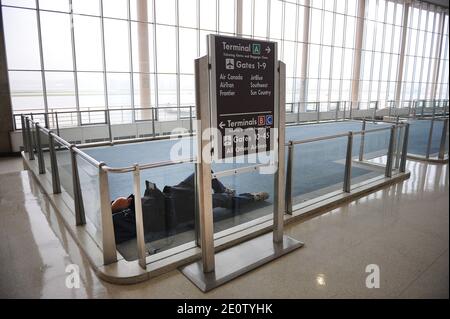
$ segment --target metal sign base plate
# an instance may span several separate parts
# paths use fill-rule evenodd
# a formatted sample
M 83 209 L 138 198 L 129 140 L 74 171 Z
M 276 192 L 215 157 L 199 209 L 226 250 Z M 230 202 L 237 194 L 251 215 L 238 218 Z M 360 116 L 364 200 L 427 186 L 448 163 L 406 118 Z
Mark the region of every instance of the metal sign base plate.
M 203 292 L 207 292 L 241 275 L 267 263 L 298 248 L 303 247 L 303 243 L 288 236 L 284 235 L 282 243 L 273 243 L 273 233 L 271 232 L 240 244 L 215 254 L 215 272 L 204 273 L 202 267 L 202 261 L 200 260 L 194 263 L 181 267 L 180 271 Z

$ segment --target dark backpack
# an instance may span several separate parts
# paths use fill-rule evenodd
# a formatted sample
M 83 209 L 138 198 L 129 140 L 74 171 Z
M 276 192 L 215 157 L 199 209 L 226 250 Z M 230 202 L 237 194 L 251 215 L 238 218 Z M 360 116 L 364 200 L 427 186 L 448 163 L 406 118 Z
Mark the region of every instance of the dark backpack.
M 146 188 L 142 200 L 141 198 L 144 229 L 145 237 L 149 239 L 149 240 L 158 238 L 161 233 L 167 234 L 168 230 L 165 209 L 165 201 L 164 194 L 157 188 L 155 184 L 145 180 Z M 134 195 L 130 195 L 128 198 L 133 198 L 129 208 L 113 214 L 113 222 L 115 233 L 115 238 L 117 245 L 136 237 L 136 227 Z
M 142 201 L 142 206 L 144 229 L 145 233 L 153 233 L 168 232 L 168 222 L 166 219 L 165 196 L 156 186 L 155 184 L 145 180 L 146 187 Z
M 171 230 L 175 230 L 178 226 L 192 226 L 194 222 L 195 218 L 195 192 L 193 188 L 188 185 L 183 185 L 181 182 L 179 185 L 173 186 L 166 186 L 163 191 L 164 191 L 166 202 L 167 217 L 170 222 L 170 226 Z

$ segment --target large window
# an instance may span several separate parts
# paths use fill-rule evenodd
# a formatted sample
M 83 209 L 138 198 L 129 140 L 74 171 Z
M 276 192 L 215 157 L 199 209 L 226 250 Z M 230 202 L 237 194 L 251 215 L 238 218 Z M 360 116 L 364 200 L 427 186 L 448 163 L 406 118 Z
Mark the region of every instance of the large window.
M 14 112 L 36 111 L 160 107 L 158 112 L 136 112 L 130 120 L 149 118 L 153 113 L 160 120 L 177 119 L 189 110 L 176 108 L 192 106 L 195 102 L 194 85 L 194 58 L 206 54 L 206 35 L 212 33 L 268 39 L 278 43 L 279 58 L 285 62 L 287 75 L 286 99 L 289 104 L 304 101 L 348 101 L 352 99 L 352 85 L 359 82 L 357 94 L 361 105 L 369 106 L 371 101 L 380 101 L 381 108 L 398 95 L 401 100 L 424 99 L 448 99 L 449 38 L 448 29 L 448 9 L 415 0 L 408 5 L 398 0 L 156 0 L 2 0 L 2 7 L 9 77 Z M 361 59 L 358 65 L 356 41 L 358 25 L 362 25 Z M 365 10 L 363 16 L 358 16 L 359 1 L 364 1 Z M 358 76 L 353 70 L 358 66 L 360 71 Z M 403 39 L 405 43 L 403 56 L 401 56 Z
M 448 65 L 445 59 L 448 58 L 448 48 L 441 50 L 440 47 L 445 48 L 445 43 L 448 39 L 448 12 L 444 12 L 439 8 L 429 4 L 420 2 L 411 4 L 408 13 L 406 49 L 405 52 L 405 62 L 403 72 L 402 95 L 402 100 L 425 99 L 441 98 L 442 89 L 442 85 L 448 83 Z M 448 95 L 448 88 L 446 88 L 443 96 Z M 440 89 L 438 95 L 436 91 L 436 86 Z M 438 67 L 441 64 L 443 68 Z
M 389 101 L 395 99 L 396 80 L 398 75 L 398 67 L 401 43 L 403 12 L 403 4 L 385 0 L 367 0 L 365 8 L 363 42 L 361 57 L 360 88 L 359 94 L 360 108 L 366 108 L 374 105 L 369 102 L 379 101 L 379 107 L 382 108 L 386 106 Z

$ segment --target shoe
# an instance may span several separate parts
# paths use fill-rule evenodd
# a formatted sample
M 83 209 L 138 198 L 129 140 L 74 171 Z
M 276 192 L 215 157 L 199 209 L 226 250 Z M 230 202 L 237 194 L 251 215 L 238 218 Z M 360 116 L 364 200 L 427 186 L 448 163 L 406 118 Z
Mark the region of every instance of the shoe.
M 253 197 L 254 201 L 263 201 L 269 198 L 269 194 L 266 192 L 257 192 L 255 193 L 251 193 L 251 194 Z

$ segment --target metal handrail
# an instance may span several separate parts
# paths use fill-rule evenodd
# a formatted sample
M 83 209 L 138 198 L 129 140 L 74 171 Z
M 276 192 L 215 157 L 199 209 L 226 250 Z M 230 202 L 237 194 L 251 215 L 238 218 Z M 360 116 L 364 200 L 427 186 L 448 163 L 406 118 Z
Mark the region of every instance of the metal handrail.
M 56 153 L 54 142 L 56 141 L 71 152 L 74 195 L 76 225 L 82 225 L 86 223 L 81 189 L 77 165 L 77 155 L 98 169 L 99 175 L 99 187 L 101 202 L 101 208 L 104 263 L 108 264 L 117 260 L 113 226 L 112 221 L 108 182 L 108 173 L 121 173 L 134 172 L 134 188 L 135 196 L 139 195 L 140 170 L 149 169 L 187 163 L 192 163 L 196 161 L 196 157 L 187 158 L 174 161 L 170 160 L 123 167 L 111 167 L 94 159 L 75 145 L 68 142 L 51 130 L 41 125 L 32 118 L 25 117 L 22 113 L 21 122 L 25 130 L 22 134 L 24 139 L 25 149 L 31 161 L 34 159 L 34 148 L 38 155 L 40 174 L 42 167 L 45 174 L 45 168 L 43 164 L 42 149 L 39 135 L 41 131 L 49 137 L 49 146 L 53 189 L 53 193 L 57 194 L 61 192 Z M 343 192 L 351 192 L 351 180 L 352 152 L 353 137 L 357 135 L 390 130 L 390 139 L 385 174 L 388 178 L 392 176 L 392 169 L 394 165 L 393 157 L 398 154 L 401 146 L 401 162 L 399 166 L 395 165 L 399 172 L 404 172 L 407 152 L 407 135 L 409 127 L 408 123 L 398 122 L 398 116 L 397 121 L 394 125 L 366 130 L 364 125 L 362 130 L 301 140 L 291 141 L 287 144 L 290 153 L 287 161 L 292 161 L 288 167 L 289 184 L 292 184 L 292 166 L 294 146 L 314 142 L 344 137 L 348 137 L 347 146 Z M 257 164 L 251 166 L 232 169 L 214 173 L 215 177 L 225 176 L 231 174 L 243 173 L 268 164 Z M 140 235 L 139 260 L 140 265 L 145 269 L 145 248 Z M 398 129 L 406 127 L 403 131 L 406 135 L 402 142 L 397 143 L 394 137 Z M 286 213 L 292 213 L 292 198 L 287 202 Z M 288 177 L 286 183 L 286 195 L 292 197 L 292 191 L 288 188 Z M 37 133 L 37 138 L 30 134 L 33 130 Z M 107 110 L 107 115 L 112 110 L 124 110 L 122 109 Z M 436 116 L 432 120 L 442 120 Z M 448 117 L 444 118 L 448 127 Z M 113 140 L 106 144 L 114 145 Z M 338 111 L 341 102 L 336 105 Z M 188 106 L 182 108 L 189 108 L 192 112 L 192 107 Z M 153 116 L 155 108 L 151 108 Z M 153 124 L 156 117 L 152 116 Z M 110 126 L 109 115 L 107 122 Z M 142 220 L 138 225 L 142 226 Z M 118 140 L 117 144 L 122 143 Z M 344 103 L 344 112 L 346 105 Z M 97 112 L 93 110 L 89 112 Z
M 313 138 L 306 139 L 302 140 L 298 140 L 290 141 L 293 145 L 296 145 L 309 143 L 314 142 L 331 139 L 343 137 L 349 136 L 348 135 L 347 131 L 346 133 L 342 133 L 333 135 L 330 135 Z M 380 128 L 371 129 L 356 131 L 352 131 L 352 135 L 357 135 L 381 131 L 388 130 L 391 128 L 387 126 L 386 127 Z M 397 124 L 398 127 L 404 126 L 403 122 L 402 124 Z M 286 143 L 286 146 L 289 146 L 289 143 Z
M 122 112 L 151 111 L 151 118 L 145 119 L 137 119 L 133 115 L 130 123 L 135 123 L 152 121 L 153 125 L 155 121 L 161 121 L 158 118 L 158 110 L 178 110 L 177 120 L 188 119 L 191 121 L 190 127 L 192 132 L 192 120 L 195 116 L 192 111 L 195 105 L 178 105 L 180 106 L 137 107 L 133 108 L 129 107 L 104 109 L 104 108 L 95 109 L 67 110 L 61 109 L 61 111 L 39 112 L 35 113 L 31 112 L 25 113 L 17 113 L 13 115 L 14 121 L 14 129 L 18 131 L 16 118 L 21 115 L 32 114 L 36 116 L 44 116 L 46 127 L 49 127 L 50 121 L 59 132 L 59 123 L 76 127 L 81 126 L 99 125 L 103 124 L 111 127 L 110 112 Z M 448 111 L 448 99 L 434 99 L 432 100 L 405 100 L 395 101 L 391 100 L 381 101 L 370 101 L 354 103 L 350 101 L 315 101 L 289 102 L 285 105 L 291 105 L 291 111 L 288 113 L 297 114 L 297 122 L 300 122 L 299 114 L 314 113 L 318 114 L 316 120 L 320 120 L 320 113 L 336 111 L 335 120 L 339 120 L 339 112 L 344 112 L 343 119 L 347 118 L 346 110 L 350 113 L 348 118 L 352 118 L 352 110 L 363 110 L 359 107 L 364 103 L 371 105 L 375 103 L 372 116 L 374 119 L 378 110 L 389 109 L 389 116 L 391 113 L 391 109 L 408 109 L 408 118 L 413 112 L 415 117 L 417 114 L 416 110 L 418 105 L 422 106 L 420 114 L 425 115 L 424 111 L 433 108 L 442 108 L 446 114 Z M 81 115 L 85 113 L 89 114 L 96 113 L 106 113 L 100 120 L 95 117 L 92 121 L 91 116 L 87 123 L 82 123 Z M 314 109 L 300 112 L 300 105 L 314 105 Z M 184 117 L 179 111 L 183 109 L 189 109 L 189 115 Z M 64 117 L 58 120 L 58 116 L 70 114 L 70 118 L 66 120 Z M 323 111 L 319 110 L 321 105 L 328 105 L 327 109 Z M 368 106 L 367 110 L 372 109 Z M 381 105 L 380 102 L 386 102 Z M 78 116 L 71 116 L 74 114 Z
M 195 162 L 196 158 L 186 158 L 188 159 L 174 160 L 176 161 L 170 160 L 143 164 L 139 165 L 140 170 L 169 166 L 179 164 Z M 136 169 L 136 165 L 129 166 L 125 167 L 110 167 L 105 165 L 101 168 L 107 172 L 116 173 L 125 173 L 133 171 Z

